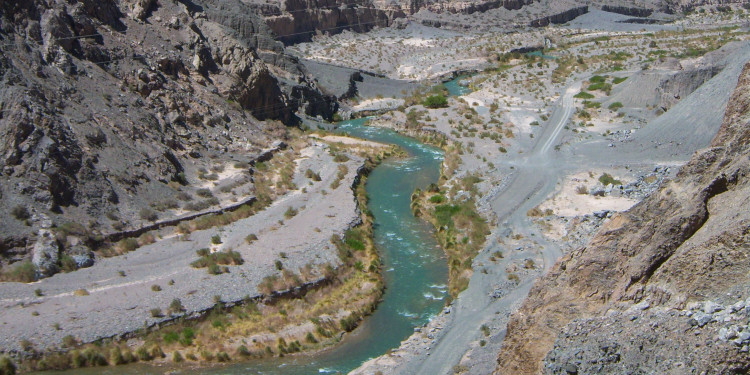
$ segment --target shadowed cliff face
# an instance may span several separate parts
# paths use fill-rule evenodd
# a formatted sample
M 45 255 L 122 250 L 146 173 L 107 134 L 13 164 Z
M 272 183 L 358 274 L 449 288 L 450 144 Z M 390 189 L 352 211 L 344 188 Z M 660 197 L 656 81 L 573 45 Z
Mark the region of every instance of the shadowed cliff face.
M 550 272 L 536 283 L 520 310 L 511 317 L 505 342 L 498 358 L 497 374 L 578 371 L 592 371 L 596 368 L 607 373 L 627 373 L 630 364 L 645 372 L 668 373 L 677 362 L 688 368 L 722 373 L 748 370 L 750 358 L 740 352 L 742 344 L 718 340 L 724 327 L 718 322 L 698 324 L 694 317 L 696 302 L 711 306 L 707 301 L 717 301 L 728 306 L 749 297 L 750 215 L 745 208 L 750 201 L 750 122 L 750 63 L 744 69 L 727 109 L 722 127 L 709 148 L 695 154 L 674 179 L 628 211 L 613 217 L 586 246 L 560 259 Z M 671 327 L 659 332 L 655 327 Z M 705 306 L 702 311 L 714 310 Z
M 0 3 L 0 212 L 4 220 L 0 228 L 0 265 L 31 259 L 32 246 L 43 228 L 66 226 L 78 239 L 60 251 L 64 254 L 90 256 L 89 246 L 106 234 L 138 227 L 148 222 L 141 212 L 156 203 L 174 199 L 177 186 L 189 195 L 200 183 L 197 171 L 252 158 L 285 134 L 282 124 L 297 124 L 296 112 L 331 119 L 337 105 L 334 97 L 324 95 L 295 58 L 285 53 L 283 44 L 275 40 L 264 21 L 239 0 L 169 1 L 137 0 L 119 1 L 58 1 L 7 1 Z
M 405 17 L 405 13 L 401 9 L 390 4 L 379 7 L 369 1 L 350 3 L 352 2 L 321 0 L 287 0 L 282 3 L 283 14 L 268 16 L 266 22 L 285 44 L 293 44 L 308 41 L 315 35 L 316 29 L 328 33 L 335 34 L 345 30 L 350 30 L 356 32 L 366 32 L 377 26 L 384 27 L 390 26 L 392 19 Z
M 683 12 L 691 10 L 699 6 L 708 5 L 740 4 L 744 2 L 743 0 L 663 0 L 655 2 L 655 4 L 660 7 L 660 10 L 670 13 L 677 12 Z
M 253 8 L 263 15 L 268 25 L 282 42 L 288 45 L 309 41 L 319 32 L 334 34 L 347 30 L 358 32 L 365 32 L 377 27 L 387 27 L 393 24 L 394 20 L 416 13 L 423 9 L 438 13 L 469 14 L 500 8 L 508 10 L 517 10 L 538 0 L 505 0 L 457 1 L 427 1 L 417 0 L 392 2 L 364 0 L 355 1 L 327 0 L 283 0 L 278 4 L 251 4 Z

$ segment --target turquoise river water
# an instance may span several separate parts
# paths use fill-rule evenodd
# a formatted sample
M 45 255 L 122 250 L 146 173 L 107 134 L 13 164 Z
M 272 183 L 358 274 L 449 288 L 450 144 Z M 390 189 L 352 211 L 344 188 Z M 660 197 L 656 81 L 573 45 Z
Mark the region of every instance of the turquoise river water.
M 374 240 L 381 256 L 387 289 L 375 312 L 364 320 L 361 326 L 334 347 L 312 355 L 303 355 L 240 363 L 207 369 L 159 368 L 141 364 L 93 369 L 77 369 L 69 374 L 149 374 L 161 374 L 170 369 L 176 374 L 230 375 L 241 374 L 306 374 L 347 373 L 369 359 L 379 356 L 396 347 L 413 332 L 414 327 L 423 325 L 439 312 L 447 295 L 447 268 L 443 253 L 436 241 L 428 224 L 414 217 L 410 210 L 410 195 L 417 188 L 423 188 L 438 180 L 443 156 L 441 151 L 387 129 L 364 126 L 365 118 L 339 123 L 339 132 L 366 139 L 400 146 L 410 155 L 405 159 L 394 158 L 386 160 L 372 171 L 367 181 L 366 189 L 369 196 L 369 207 L 374 216 Z
M 365 139 L 399 146 L 409 154 L 407 158 L 386 160 L 372 171 L 367 181 L 366 189 L 369 196 L 369 207 L 374 216 L 374 238 L 383 266 L 386 290 L 382 300 L 373 314 L 365 318 L 362 324 L 352 333 L 345 335 L 339 345 L 311 355 L 303 355 L 231 364 L 219 367 L 199 369 L 156 367 L 140 364 L 103 368 L 81 369 L 65 372 L 63 374 L 148 375 L 163 374 L 166 370 L 173 374 L 227 375 L 251 374 L 294 375 L 348 373 L 369 359 L 379 356 L 396 347 L 413 332 L 414 328 L 426 323 L 441 310 L 448 295 L 447 288 L 448 271 L 443 251 L 439 247 L 429 224 L 414 217 L 410 209 L 410 197 L 415 188 L 423 188 L 438 180 L 443 156 L 440 150 L 399 134 L 388 129 L 365 126 L 367 119 L 357 119 L 339 123 L 338 132 Z M 461 76 L 444 83 L 451 96 L 465 95 L 472 90 L 457 83 L 469 76 Z

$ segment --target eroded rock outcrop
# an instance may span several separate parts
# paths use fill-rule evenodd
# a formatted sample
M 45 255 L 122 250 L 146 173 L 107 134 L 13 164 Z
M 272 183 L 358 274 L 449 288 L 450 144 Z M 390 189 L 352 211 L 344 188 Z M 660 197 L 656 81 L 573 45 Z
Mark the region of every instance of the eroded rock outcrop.
M 680 71 L 669 77 L 661 81 L 657 89 L 657 94 L 659 98 L 659 107 L 666 111 L 692 92 L 719 73 L 723 68 L 723 66 L 710 66 Z
M 664 0 L 656 3 L 662 11 L 669 13 L 686 12 L 694 9 L 699 6 L 712 5 L 742 4 L 746 2 L 743 0 Z
M 538 0 L 491 0 L 487 1 L 446 1 L 436 2 L 427 6 L 428 10 L 439 13 L 444 12 L 467 14 L 472 14 L 478 12 L 485 12 L 492 9 L 504 8 L 507 10 L 518 10 L 527 5 L 529 5 Z
M 498 374 L 515 373 L 584 373 L 594 368 L 603 373 L 628 373 L 634 363 L 640 363 L 639 371 L 654 373 L 684 372 L 733 373 L 749 371 L 750 363 L 743 341 L 733 342 L 743 330 L 741 315 L 723 316 L 719 312 L 729 306 L 737 306 L 733 313 L 743 308 L 750 293 L 750 266 L 746 260 L 750 253 L 750 213 L 744 209 L 750 202 L 750 63 L 744 69 L 727 109 L 722 127 L 709 148 L 698 152 L 680 171 L 674 180 L 664 183 L 661 188 L 628 211 L 614 216 L 587 245 L 561 258 L 548 274 L 536 283 L 520 310 L 512 316 L 503 347 L 498 357 Z
M 641 8 L 635 7 L 617 6 L 609 5 L 603 5 L 602 8 L 603 11 L 621 14 L 629 16 L 638 17 L 649 17 L 653 13 L 652 9 Z
M 562 24 L 570 21 L 584 14 L 588 13 L 588 6 L 580 6 L 582 7 L 577 7 L 566 10 L 566 11 L 536 19 L 530 22 L 530 27 L 544 27 L 550 24 Z
M 336 0 L 332 1 L 318 0 L 284 0 L 279 6 L 270 8 L 266 6 L 260 9 L 264 12 L 266 22 L 284 44 L 291 44 L 308 41 L 318 32 L 334 34 L 347 30 L 358 32 L 366 32 L 377 26 L 385 27 L 390 26 L 394 19 L 405 17 L 407 13 L 399 6 L 391 3 L 377 5 L 370 1 L 347 2 Z
M 38 0 L 0 2 L 0 36 L 3 41 L 0 56 L 0 206 L 4 223 L 0 227 L 0 266 L 32 260 L 43 277 L 56 272 L 64 256 L 72 258 L 78 266 L 90 265 L 91 255 L 86 246 L 98 243 L 109 234 L 140 228 L 164 216 L 156 212 L 181 206 L 174 198 L 180 190 L 185 200 L 193 199 L 191 194 L 197 187 L 198 175 L 215 165 L 233 164 L 233 160 L 248 159 L 285 134 L 283 126 L 298 123 L 297 112 L 330 119 L 337 108 L 335 97 L 323 94 L 296 58 L 285 53 L 283 44 L 276 40 L 262 18 L 240 0 L 207 0 L 184 2 L 69 0 L 45 1 Z

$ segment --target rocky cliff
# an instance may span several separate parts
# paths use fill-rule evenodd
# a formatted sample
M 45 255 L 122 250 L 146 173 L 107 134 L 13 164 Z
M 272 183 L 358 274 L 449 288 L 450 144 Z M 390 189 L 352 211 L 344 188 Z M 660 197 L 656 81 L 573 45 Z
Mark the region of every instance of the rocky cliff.
M 263 14 L 267 23 L 283 43 L 291 44 L 308 41 L 318 32 L 335 34 L 345 30 L 350 30 L 356 32 L 366 32 L 377 26 L 386 27 L 390 25 L 393 19 L 405 17 L 406 13 L 401 7 L 390 3 L 377 5 L 370 1 L 363 1 L 353 2 L 333 0 L 285 0 L 278 5 L 271 7 L 264 6 L 265 10 Z
M 745 208 L 750 202 L 750 98 L 750 67 L 749 63 L 744 69 L 725 113 L 723 125 L 709 148 L 697 152 L 672 181 L 664 183 L 660 189 L 629 210 L 610 219 L 587 245 L 563 257 L 532 289 L 519 311 L 512 316 L 498 361 L 497 374 L 568 373 L 745 373 L 750 370 L 748 314 L 750 310 L 750 264 L 746 261 L 750 255 L 750 215 Z
M 444 12 L 468 14 L 472 14 L 478 12 L 484 12 L 493 9 L 503 8 L 507 10 L 518 10 L 525 6 L 540 1 L 538 0 L 491 0 L 487 1 L 448 1 L 436 2 L 428 5 L 425 9 L 438 13 Z
M 310 41 L 317 33 L 335 34 L 347 30 L 358 32 L 365 32 L 377 27 L 387 27 L 392 25 L 395 20 L 405 18 L 422 10 L 438 13 L 460 14 L 471 14 L 495 9 L 516 10 L 541 0 L 493 0 L 461 1 L 445 0 L 441 1 L 427 0 L 404 0 L 387 2 L 382 0 L 363 0 L 353 1 L 331 0 L 282 0 L 278 3 L 258 2 L 249 2 L 250 6 L 263 16 L 269 26 L 282 42 L 286 45 Z M 432 22 L 436 27 L 440 27 L 440 22 Z
M 158 219 L 165 208 L 173 214 L 185 211 L 174 198 L 180 190 L 187 200 L 205 182 L 198 176 L 240 161 L 249 161 L 285 133 L 282 122 L 291 126 L 297 122 L 296 112 L 331 118 L 336 108 L 335 98 L 323 95 L 295 58 L 286 54 L 265 23 L 239 0 L 163 1 L 66 0 L 48 1 L 5 1 L 0 4 L 0 207 L 3 219 L 0 228 L 0 266 L 32 258 L 32 252 L 47 254 L 34 258 L 41 275 L 55 272 L 60 254 L 80 256 L 76 266 L 91 264 L 90 246 L 109 233 L 135 228 Z M 50 228 L 58 237 L 49 238 Z
M 669 13 L 684 12 L 689 11 L 699 6 L 714 5 L 745 4 L 746 0 L 660 0 L 655 3 L 655 6 L 660 10 Z
M 660 82 L 656 92 L 659 99 L 659 106 L 662 110 L 667 111 L 684 97 L 685 97 L 719 73 L 723 68 L 723 66 L 709 66 L 707 67 L 700 67 L 680 71 L 668 77 Z
M 582 6 L 569 9 L 565 11 L 533 20 L 530 24 L 531 27 L 544 27 L 550 24 L 562 24 L 570 21 L 581 15 L 588 13 L 588 6 Z
M 649 17 L 653 13 L 652 9 L 641 8 L 635 7 L 617 6 L 607 5 L 603 5 L 602 8 L 603 11 L 621 14 L 636 17 Z

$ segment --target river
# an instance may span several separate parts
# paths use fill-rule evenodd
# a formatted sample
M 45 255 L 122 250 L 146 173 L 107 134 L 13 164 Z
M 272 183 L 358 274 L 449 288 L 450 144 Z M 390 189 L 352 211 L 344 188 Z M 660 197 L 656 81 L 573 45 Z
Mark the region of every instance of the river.
M 447 286 L 448 272 L 445 257 L 434 236 L 430 225 L 414 217 L 410 209 L 410 197 L 415 188 L 423 188 L 438 181 L 443 157 L 442 151 L 388 129 L 366 126 L 367 118 L 361 118 L 338 123 L 338 132 L 373 141 L 398 145 L 408 153 L 408 157 L 387 159 L 371 172 L 366 185 L 369 201 L 368 205 L 374 217 L 374 240 L 382 261 L 386 290 L 374 313 L 364 319 L 362 324 L 335 346 L 312 355 L 302 355 L 249 361 L 211 368 L 189 369 L 182 367 L 160 368 L 145 364 L 135 364 L 115 367 L 79 369 L 65 373 L 88 375 L 98 374 L 113 375 L 157 375 L 169 370 L 174 374 L 224 375 L 255 374 L 291 375 L 306 374 L 344 374 L 358 367 L 364 362 L 398 347 L 402 341 L 412 334 L 415 327 L 424 325 L 441 310 L 448 295 Z M 460 76 L 444 83 L 451 96 L 465 95 L 471 91 L 468 87 L 459 85 L 459 81 L 470 77 Z
M 144 364 L 102 368 L 77 369 L 69 373 L 84 374 L 142 375 L 160 374 L 169 369 L 175 373 L 212 375 L 259 374 L 304 374 L 347 373 L 371 358 L 379 356 L 396 347 L 413 332 L 414 328 L 427 322 L 441 310 L 447 296 L 447 267 L 443 252 L 439 247 L 428 224 L 414 217 L 410 210 L 410 195 L 417 188 L 423 188 L 439 179 L 442 151 L 387 129 L 365 126 L 366 118 L 339 123 L 339 132 L 366 139 L 400 146 L 408 153 L 409 157 L 387 159 L 370 173 L 366 186 L 369 197 L 369 207 L 374 217 L 374 239 L 382 261 L 386 290 L 382 300 L 373 314 L 365 318 L 359 328 L 349 334 L 336 346 L 312 355 L 303 355 L 244 362 L 213 368 L 198 369 L 174 368 L 159 368 Z
M 387 289 L 375 312 L 364 320 L 363 324 L 352 333 L 347 335 L 337 346 L 311 356 L 288 357 L 262 361 L 236 364 L 222 368 L 197 371 L 202 374 L 294 374 L 347 373 L 371 358 L 379 356 L 396 347 L 413 332 L 414 327 L 423 325 L 439 312 L 447 295 L 447 268 L 443 251 L 439 247 L 428 224 L 414 217 L 410 209 L 410 196 L 416 188 L 423 188 L 439 179 L 442 151 L 386 129 L 365 126 L 366 118 L 339 123 L 339 132 L 374 141 L 398 145 L 410 155 L 406 159 L 387 159 L 370 173 L 366 186 L 369 199 L 368 205 L 374 216 L 374 241 L 381 257 Z

